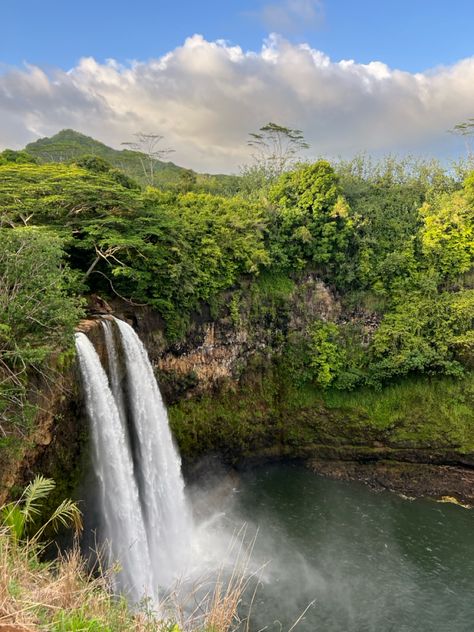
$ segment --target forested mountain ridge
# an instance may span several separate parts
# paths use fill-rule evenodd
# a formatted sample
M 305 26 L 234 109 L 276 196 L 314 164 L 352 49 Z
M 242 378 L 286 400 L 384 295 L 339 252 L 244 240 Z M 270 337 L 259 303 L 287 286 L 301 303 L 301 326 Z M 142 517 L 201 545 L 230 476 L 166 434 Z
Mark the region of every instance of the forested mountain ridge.
M 141 184 L 145 185 L 149 183 L 143 164 L 150 159 L 141 151 L 125 148 L 120 150 L 114 149 L 97 140 L 71 129 L 64 129 L 50 137 L 41 138 L 26 145 L 25 151 L 42 163 L 60 163 L 69 162 L 84 156 L 94 156 L 103 159 Z M 171 161 L 167 161 L 154 158 L 154 185 L 161 187 L 185 187 L 191 184 L 219 192 L 230 189 L 235 185 L 233 176 L 201 174 L 194 171 L 177 165 Z

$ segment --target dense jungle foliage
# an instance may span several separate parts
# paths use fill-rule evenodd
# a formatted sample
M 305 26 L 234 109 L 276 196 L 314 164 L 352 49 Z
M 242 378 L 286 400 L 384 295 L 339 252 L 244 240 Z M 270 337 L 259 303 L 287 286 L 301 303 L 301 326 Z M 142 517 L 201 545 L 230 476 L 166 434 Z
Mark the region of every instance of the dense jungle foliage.
M 72 345 L 72 331 L 81 313 L 81 296 L 91 292 L 120 296 L 134 304 L 150 304 L 163 316 L 169 341 L 177 341 L 185 335 L 191 316 L 207 304 L 215 315 L 226 309 L 237 324 L 242 279 L 249 287 L 260 277 L 277 280 L 267 290 L 278 299 L 282 283 L 291 289 L 300 274 L 308 270 L 320 277 L 344 304 L 344 315 L 332 321 L 317 319 L 305 330 L 285 341 L 282 348 L 295 381 L 344 390 L 362 386 L 377 387 L 397 377 L 418 374 L 461 376 L 472 367 L 474 347 L 474 173 L 462 168 L 445 170 L 439 164 L 388 159 L 375 164 L 365 157 L 332 165 L 326 161 L 297 165 L 277 178 L 235 177 L 225 196 L 203 190 L 202 182 L 187 176 L 161 188 L 143 187 L 128 174 L 100 156 L 77 156 L 61 162 L 47 162 L 37 153 L 4 151 L 0 156 L 0 362 L 2 397 L 0 414 L 4 419 L 21 396 L 30 367 L 40 371 L 43 362 L 52 352 L 66 351 Z M 368 332 L 361 324 L 366 320 L 376 324 Z

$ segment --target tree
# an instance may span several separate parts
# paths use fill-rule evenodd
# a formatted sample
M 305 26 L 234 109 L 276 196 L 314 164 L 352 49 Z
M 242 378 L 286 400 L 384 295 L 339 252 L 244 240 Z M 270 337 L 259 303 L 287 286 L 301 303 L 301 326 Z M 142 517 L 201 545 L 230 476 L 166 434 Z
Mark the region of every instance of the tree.
M 459 187 L 457 183 L 447 175 L 438 163 L 419 161 L 409 157 L 400 160 L 392 156 L 376 161 L 362 155 L 349 162 L 337 164 L 336 170 L 339 176 L 341 189 L 351 208 L 356 226 L 353 245 L 355 256 L 348 257 L 343 265 L 344 287 L 358 286 L 375 293 L 381 299 L 390 296 L 395 289 L 411 287 L 420 264 L 419 256 L 419 232 L 422 221 L 419 210 L 428 198 L 432 200 L 438 191 L 449 191 Z
M 26 395 L 26 386 L 29 375 L 36 369 L 45 375 L 45 361 L 52 353 L 70 349 L 73 344 L 73 334 L 76 323 L 83 314 L 75 292 L 78 286 L 76 276 L 65 263 L 64 242 L 57 234 L 42 227 L 18 228 L 0 229 L 0 351 L 0 435 L 7 436 L 14 425 L 18 430 L 26 423 L 30 410 Z
M 436 373 L 458 376 L 464 372 L 462 360 L 472 354 L 474 347 L 473 324 L 474 302 L 474 289 L 455 292 L 446 292 L 424 295 L 416 291 L 402 294 L 392 309 L 386 313 L 374 336 L 370 349 L 372 379 L 375 384 L 395 376 L 406 375 L 413 372 Z
M 154 178 L 157 161 L 165 160 L 163 159 L 175 150 L 170 148 L 160 148 L 160 144 L 164 137 L 159 134 L 157 134 L 139 132 L 133 135 L 136 137 L 136 141 L 122 142 L 121 144 L 128 147 L 132 150 L 138 152 L 144 156 L 140 158 L 145 177 L 149 186 L 154 186 Z
M 92 218 L 102 217 L 111 213 L 126 214 L 133 212 L 138 203 L 136 193 L 123 185 L 121 179 L 116 177 L 115 169 L 108 172 L 94 172 L 75 165 L 57 164 L 50 163 L 45 165 L 23 164 L 8 164 L 0 167 L 0 227 L 39 224 L 56 225 L 59 229 L 70 228 L 75 229 L 84 222 Z
M 269 199 L 273 206 L 273 216 L 269 228 L 270 254 L 275 265 L 284 268 L 302 268 L 310 261 L 329 269 L 345 259 L 347 244 L 353 230 L 350 208 L 341 193 L 338 182 L 338 178 L 330 164 L 325 161 L 319 161 L 311 165 L 306 165 L 294 170 L 282 174 L 269 190 Z
M 180 173 L 177 185 L 177 189 L 181 192 L 185 193 L 191 191 L 195 188 L 197 182 L 197 178 L 195 172 L 190 169 L 185 169 Z
M 24 227 L 26 228 L 0 229 L 0 310 L 0 366 L 18 367 L 22 371 L 26 365 L 38 365 L 54 350 L 70 347 L 72 341 L 74 328 L 82 313 L 75 293 L 77 288 L 77 275 L 71 271 L 65 260 L 65 242 L 56 233 L 43 227 Z
M 468 189 L 463 191 L 438 196 L 432 203 L 426 203 L 421 207 L 420 212 L 423 222 L 421 230 L 421 241 L 422 251 L 428 263 L 434 267 L 444 279 L 455 279 L 472 268 L 474 263 L 474 210 L 468 199 Z
M 463 137 L 465 144 L 468 158 L 472 158 L 472 153 L 471 138 L 474 134 L 474 118 L 470 118 L 466 120 L 468 121 L 461 122 L 455 125 L 449 132 L 455 135 Z
M 248 145 L 256 151 L 253 155 L 254 161 L 254 166 L 263 173 L 267 181 L 274 180 L 290 167 L 293 165 L 299 153 L 310 146 L 305 140 L 302 131 L 298 129 L 293 129 L 270 122 L 260 128 L 258 132 L 249 134 Z
M 0 153 L 0 165 L 11 164 L 11 163 L 18 164 L 37 164 L 36 158 L 32 156 L 27 152 L 23 150 L 18 151 L 10 149 L 6 149 Z

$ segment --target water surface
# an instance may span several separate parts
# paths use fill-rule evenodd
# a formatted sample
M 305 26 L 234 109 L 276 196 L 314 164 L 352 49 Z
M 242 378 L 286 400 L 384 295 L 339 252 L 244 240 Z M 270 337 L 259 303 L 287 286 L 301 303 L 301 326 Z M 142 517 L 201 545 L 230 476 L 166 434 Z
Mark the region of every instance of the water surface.
M 259 529 L 253 560 L 258 563 L 270 561 L 262 572 L 262 582 L 252 607 L 251 630 L 287 631 L 310 602 L 315 602 L 294 630 L 304 632 L 468 632 L 474 630 L 474 510 L 423 500 L 410 501 L 388 492 L 376 493 L 361 484 L 333 481 L 315 475 L 303 467 L 287 465 L 271 465 L 244 473 L 235 496 L 234 519 L 246 521 Z

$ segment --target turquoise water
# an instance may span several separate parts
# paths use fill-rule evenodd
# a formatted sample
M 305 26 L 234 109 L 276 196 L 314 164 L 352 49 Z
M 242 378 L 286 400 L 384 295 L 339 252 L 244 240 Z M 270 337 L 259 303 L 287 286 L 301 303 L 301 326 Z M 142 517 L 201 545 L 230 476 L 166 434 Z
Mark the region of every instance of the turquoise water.
M 250 630 L 288 631 L 309 604 L 313 603 L 294 630 L 302 632 L 470 632 L 474 630 L 474 510 L 423 500 L 409 501 L 388 492 L 376 493 L 361 484 L 332 481 L 315 475 L 301 466 L 272 465 L 243 473 L 235 497 L 232 520 L 248 522 L 250 531 L 259 529 L 252 559 L 258 565 L 268 562 L 261 572 L 261 582 L 252 606 Z

